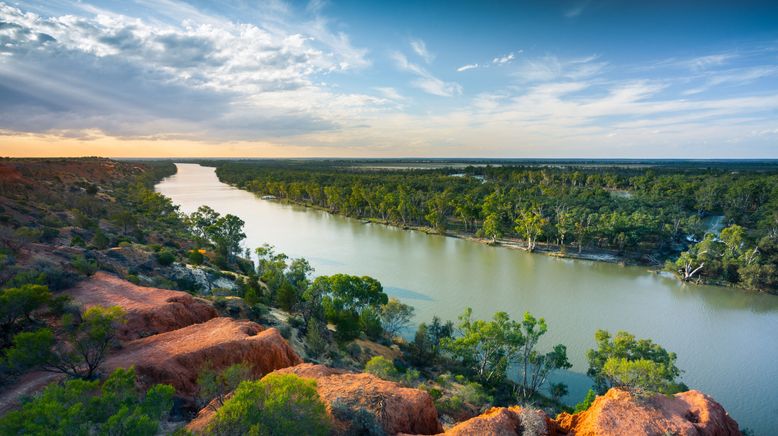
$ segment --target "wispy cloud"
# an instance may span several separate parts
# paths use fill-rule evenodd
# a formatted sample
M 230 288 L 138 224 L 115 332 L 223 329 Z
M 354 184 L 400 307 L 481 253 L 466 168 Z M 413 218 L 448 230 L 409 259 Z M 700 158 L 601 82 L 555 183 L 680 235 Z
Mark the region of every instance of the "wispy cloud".
M 463 72 L 468 70 L 475 69 L 479 68 L 479 64 L 475 63 L 476 64 L 467 64 L 460 67 L 455 70 L 458 72 Z
M 590 4 L 590 0 L 585 0 L 583 1 L 579 1 L 574 5 L 564 11 L 564 16 L 567 18 L 574 18 L 578 17 L 587 9 Z
M 412 50 L 428 64 L 434 60 L 434 55 L 428 50 L 426 45 L 424 41 L 420 39 L 411 39 L 410 43 Z
M 399 52 L 394 52 L 391 56 L 397 67 L 401 70 L 412 73 L 418 77 L 411 82 L 413 86 L 429 94 L 446 97 L 462 94 L 462 86 L 455 82 L 446 82 L 436 77 L 426 69 L 409 61 L 405 55 Z
M 492 64 L 499 65 L 504 65 L 509 63 L 515 59 L 515 54 L 514 52 L 510 52 L 510 53 L 500 56 L 493 58 L 492 63 Z M 520 54 L 522 51 L 520 50 L 516 53 Z

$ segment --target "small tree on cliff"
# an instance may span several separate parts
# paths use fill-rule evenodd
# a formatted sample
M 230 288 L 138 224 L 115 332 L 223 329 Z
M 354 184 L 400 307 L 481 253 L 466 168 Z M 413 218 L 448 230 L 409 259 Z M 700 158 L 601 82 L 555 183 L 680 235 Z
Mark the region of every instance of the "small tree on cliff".
M 605 393 L 610 387 L 617 387 L 640 392 L 650 392 L 673 393 L 685 390 L 685 386 L 676 380 L 680 377 L 681 371 L 675 366 L 676 354 L 668 351 L 648 339 L 636 339 L 634 335 L 620 330 L 613 338 L 606 330 L 598 330 L 595 335 L 598 348 L 589 350 L 587 356 L 589 363 L 588 375 L 593 378 L 596 390 L 601 394 Z
M 105 307 L 96 306 L 86 310 L 79 318 L 68 314 L 61 319 L 62 328 L 57 336 L 48 327 L 32 332 L 24 332 L 14 336 L 14 346 L 6 351 L 6 361 L 12 368 L 23 369 L 37 366 L 46 371 L 60 372 L 72 377 L 91 379 L 95 377 L 108 352 L 116 343 L 116 329 L 124 320 L 124 311 L 119 307 Z

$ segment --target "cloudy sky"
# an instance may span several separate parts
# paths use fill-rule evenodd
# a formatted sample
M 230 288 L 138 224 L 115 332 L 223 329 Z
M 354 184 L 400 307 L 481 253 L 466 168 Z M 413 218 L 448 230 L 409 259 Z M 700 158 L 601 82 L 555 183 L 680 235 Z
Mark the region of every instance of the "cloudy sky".
M 214 2 L 165 0 L 0 2 L 0 155 L 212 156 L 563 157 L 778 158 L 778 2 L 681 1 L 624 2 L 620 0 L 436 2 L 311 1 L 303 2 L 232 0 Z

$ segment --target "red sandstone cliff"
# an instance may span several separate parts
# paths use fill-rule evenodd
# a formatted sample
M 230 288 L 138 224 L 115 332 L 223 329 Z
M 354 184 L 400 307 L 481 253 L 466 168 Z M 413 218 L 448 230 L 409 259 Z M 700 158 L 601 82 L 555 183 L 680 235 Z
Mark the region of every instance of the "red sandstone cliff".
M 629 393 L 618 389 L 611 389 L 604 395 L 597 398 L 588 410 L 574 415 L 561 414 L 556 421 L 562 434 L 568 434 L 577 436 L 602 435 L 663 435 L 668 434 L 692 436 L 721 436 L 740 435 L 737 423 L 729 416 L 722 406 L 706 395 L 694 390 L 677 394 L 671 397 L 656 395 L 647 399 L 638 399 Z
M 96 306 L 120 306 L 127 312 L 126 323 L 119 329 L 118 337 L 123 340 L 136 339 L 182 328 L 190 325 L 207 321 L 218 316 L 217 312 L 207 301 L 193 297 L 185 292 L 139 286 L 104 272 L 97 272 L 90 278 L 81 282 L 66 292 L 74 301 L 87 307 Z
M 215 318 L 201 324 L 196 324 L 176 330 L 128 342 L 123 349 L 112 355 L 106 362 L 105 366 L 107 373 L 116 368 L 134 366 L 141 382 L 146 385 L 157 383 L 171 384 L 181 396 L 193 396 L 196 391 L 196 380 L 201 370 L 208 365 L 215 369 L 224 368 L 233 364 L 244 362 L 250 365 L 254 377 L 258 378 L 274 370 L 298 364 L 302 361 L 275 328 L 265 330 L 257 324 L 249 321 L 237 321 L 230 318 Z

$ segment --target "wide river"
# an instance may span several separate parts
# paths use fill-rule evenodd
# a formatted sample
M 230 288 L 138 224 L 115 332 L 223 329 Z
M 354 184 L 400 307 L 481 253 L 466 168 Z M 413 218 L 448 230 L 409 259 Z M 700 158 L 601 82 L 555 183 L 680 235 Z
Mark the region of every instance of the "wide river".
M 684 372 L 682 380 L 692 388 L 703 391 L 718 400 L 740 424 L 763 436 L 778 433 L 778 297 L 719 287 L 685 285 L 639 267 L 625 267 L 614 264 L 556 258 L 376 224 L 368 224 L 313 209 L 264 200 L 218 181 L 214 168 L 178 163 L 178 173 L 157 184 L 157 191 L 172 199 L 187 214 L 206 204 L 221 214 L 234 214 L 245 220 L 246 246 L 253 249 L 267 242 L 291 257 L 305 257 L 315 267 L 317 276 L 341 273 L 371 276 L 381 281 L 387 293 L 415 306 L 417 322 L 428 321 L 435 315 L 453 321 L 467 307 L 473 307 L 475 317 L 487 318 L 497 311 L 505 311 L 517 319 L 526 311 L 545 318 L 550 328 L 544 345 L 563 343 L 574 366 L 571 372 L 557 377 L 570 385 L 569 404 L 581 400 L 588 387 L 585 352 L 593 346 L 596 329 L 626 330 L 640 337 L 650 338 L 678 355 L 678 365 Z

